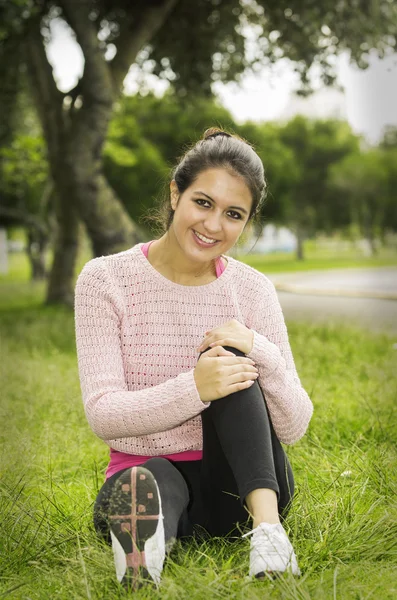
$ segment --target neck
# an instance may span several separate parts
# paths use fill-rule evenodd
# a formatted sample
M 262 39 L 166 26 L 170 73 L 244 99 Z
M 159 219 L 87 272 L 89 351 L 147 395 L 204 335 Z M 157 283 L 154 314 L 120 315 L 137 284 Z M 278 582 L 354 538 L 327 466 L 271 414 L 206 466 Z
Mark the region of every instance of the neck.
M 213 259 L 207 263 L 195 262 L 187 258 L 172 232 L 168 231 L 160 239 L 153 242 L 150 249 L 151 253 L 151 262 L 157 268 L 167 272 L 175 283 L 182 283 L 202 277 L 215 274 L 215 263 Z

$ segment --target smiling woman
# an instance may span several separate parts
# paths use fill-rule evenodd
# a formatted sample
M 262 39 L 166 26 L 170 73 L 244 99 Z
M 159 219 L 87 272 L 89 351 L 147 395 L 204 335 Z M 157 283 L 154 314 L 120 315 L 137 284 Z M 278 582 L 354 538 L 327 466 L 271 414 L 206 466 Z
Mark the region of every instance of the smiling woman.
M 198 278 L 208 279 L 210 273 L 215 278 L 221 265 L 226 263 L 226 258 L 221 256 L 235 245 L 249 221 L 259 214 L 265 195 L 266 186 L 263 165 L 257 154 L 249 144 L 237 136 L 233 136 L 219 129 L 211 128 L 206 131 L 202 139 L 187 151 L 173 171 L 170 186 L 170 194 L 165 195 L 159 216 L 148 216 L 147 220 L 153 220 L 160 224 L 165 234 L 151 245 L 149 259 L 153 266 L 174 282 L 186 285 L 197 285 Z
M 181 194 L 174 179 L 171 183 L 171 193 L 170 202 L 173 213 L 172 224 L 162 238 L 153 242 L 150 247 L 149 260 L 153 266 L 172 281 L 186 285 L 196 285 L 211 278 L 216 279 L 216 266 L 224 254 L 236 243 L 248 221 L 248 216 L 252 207 L 252 196 L 244 180 L 224 169 L 214 168 L 199 173 L 193 183 Z
M 292 444 L 304 435 L 312 414 L 313 406 L 297 375 L 281 308 L 273 284 L 261 273 L 225 254 L 237 242 L 248 222 L 258 213 L 265 194 L 264 166 L 248 142 L 220 130 L 211 129 L 184 155 L 172 173 L 166 204 L 163 236 L 115 255 L 96 258 L 85 265 L 76 285 L 76 337 L 81 385 L 87 418 L 94 432 L 110 446 L 110 462 L 93 510 L 96 531 L 113 545 L 117 578 L 124 586 L 138 586 L 142 576 L 159 586 L 165 557 L 176 538 L 192 536 L 206 530 L 209 536 L 238 536 L 241 524 L 251 529 L 250 576 L 291 571 L 295 576 L 300 574 L 296 556 L 282 524 L 294 496 L 294 480 L 291 467 L 280 442 Z

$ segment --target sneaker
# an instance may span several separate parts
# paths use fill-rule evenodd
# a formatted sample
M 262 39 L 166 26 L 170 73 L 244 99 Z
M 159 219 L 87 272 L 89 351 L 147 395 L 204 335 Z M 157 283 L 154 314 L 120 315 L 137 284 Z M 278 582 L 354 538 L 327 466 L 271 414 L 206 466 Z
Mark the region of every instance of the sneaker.
M 165 540 L 161 499 L 157 483 L 153 475 L 148 469 L 138 466 L 125 471 L 116 481 L 110 498 L 108 517 L 117 578 L 120 583 L 126 588 L 136 589 L 142 585 L 142 578 L 152 580 L 159 586 L 165 557 Z
M 272 573 L 276 575 L 291 568 L 293 575 L 299 575 L 301 574 L 293 548 L 281 523 L 273 524 L 262 522 L 256 528 L 241 537 L 246 537 L 252 535 L 251 541 L 249 577 L 264 577 L 266 573 Z

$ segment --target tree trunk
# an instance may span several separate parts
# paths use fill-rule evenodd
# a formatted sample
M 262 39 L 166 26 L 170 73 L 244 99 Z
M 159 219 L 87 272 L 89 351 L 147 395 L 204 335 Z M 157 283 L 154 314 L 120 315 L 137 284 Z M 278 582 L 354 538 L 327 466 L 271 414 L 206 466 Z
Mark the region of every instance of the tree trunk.
M 49 162 L 57 200 L 58 232 L 47 296 L 47 303 L 73 304 L 74 267 L 78 249 L 78 227 L 79 217 L 83 222 L 91 240 L 94 256 L 104 255 L 124 249 L 142 240 L 142 235 L 102 175 L 102 150 L 113 108 L 114 102 L 121 93 L 123 80 L 141 48 L 146 46 L 161 26 L 175 5 L 177 0 L 165 0 L 145 4 L 139 12 L 139 18 L 128 16 L 120 22 L 120 35 L 115 42 L 117 50 L 115 60 L 111 62 L 107 61 L 98 38 L 98 30 L 89 15 L 93 4 L 87 1 L 61 0 L 62 15 L 74 32 L 85 58 L 84 72 L 75 90 L 70 90 L 67 103 L 63 94 L 57 88 L 50 63 L 47 58 L 42 33 L 42 13 L 34 15 L 28 24 L 26 39 L 26 59 L 34 97 L 47 145 Z
M 76 182 L 74 189 L 74 197 L 79 215 L 85 226 L 90 239 L 94 256 L 103 256 L 123 250 L 143 240 L 142 234 L 132 220 L 101 172 L 89 180 Z M 88 163 L 85 172 L 91 172 Z
M 368 246 L 370 250 L 370 256 L 376 256 L 378 253 L 378 251 L 374 237 L 373 230 L 372 226 L 370 225 L 366 227 L 366 234 L 365 236 L 368 242 Z
M 384 225 L 383 222 L 380 226 L 379 231 L 379 241 L 382 248 L 387 248 L 387 230 Z
M 295 230 L 297 241 L 296 258 L 299 262 L 304 260 L 304 245 L 303 247 L 305 237 L 304 234 L 304 229 L 300 223 L 297 223 Z
M 64 304 L 70 307 L 74 306 L 74 290 L 75 268 L 76 260 L 78 252 L 78 230 L 79 222 L 78 215 L 73 203 L 64 198 L 62 202 L 57 198 L 57 219 L 58 227 L 56 239 L 54 247 L 54 256 L 49 279 L 46 300 L 46 304 Z M 63 189 L 63 194 L 67 195 L 67 190 Z
M 377 253 L 377 249 L 374 237 L 374 216 L 371 212 L 369 202 L 364 200 L 363 209 L 363 237 L 368 241 L 369 256 L 375 256 Z
M 0 274 L 4 275 L 8 275 L 8 252 L 7 235 L 7 231 L 4 227 L 0 227 Z
M 31 268 L 31 281 L 40 281 L 45 279 L 47 274 L 46 272 L 45 255 L 48 243 L 48 236 L 45 236 L 41 233 L 31 229 L 28 232 L 28 239 L 27 252 Z

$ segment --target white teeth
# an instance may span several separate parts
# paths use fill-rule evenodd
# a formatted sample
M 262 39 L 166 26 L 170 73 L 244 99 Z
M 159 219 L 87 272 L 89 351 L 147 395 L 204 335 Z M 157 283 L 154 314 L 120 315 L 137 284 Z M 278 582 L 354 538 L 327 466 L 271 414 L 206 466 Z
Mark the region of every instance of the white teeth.
M 195 231 L 194 231 L 197 236 L 200 239 L 206 243 L 214 243 L 218 240 L 209 239 Z

